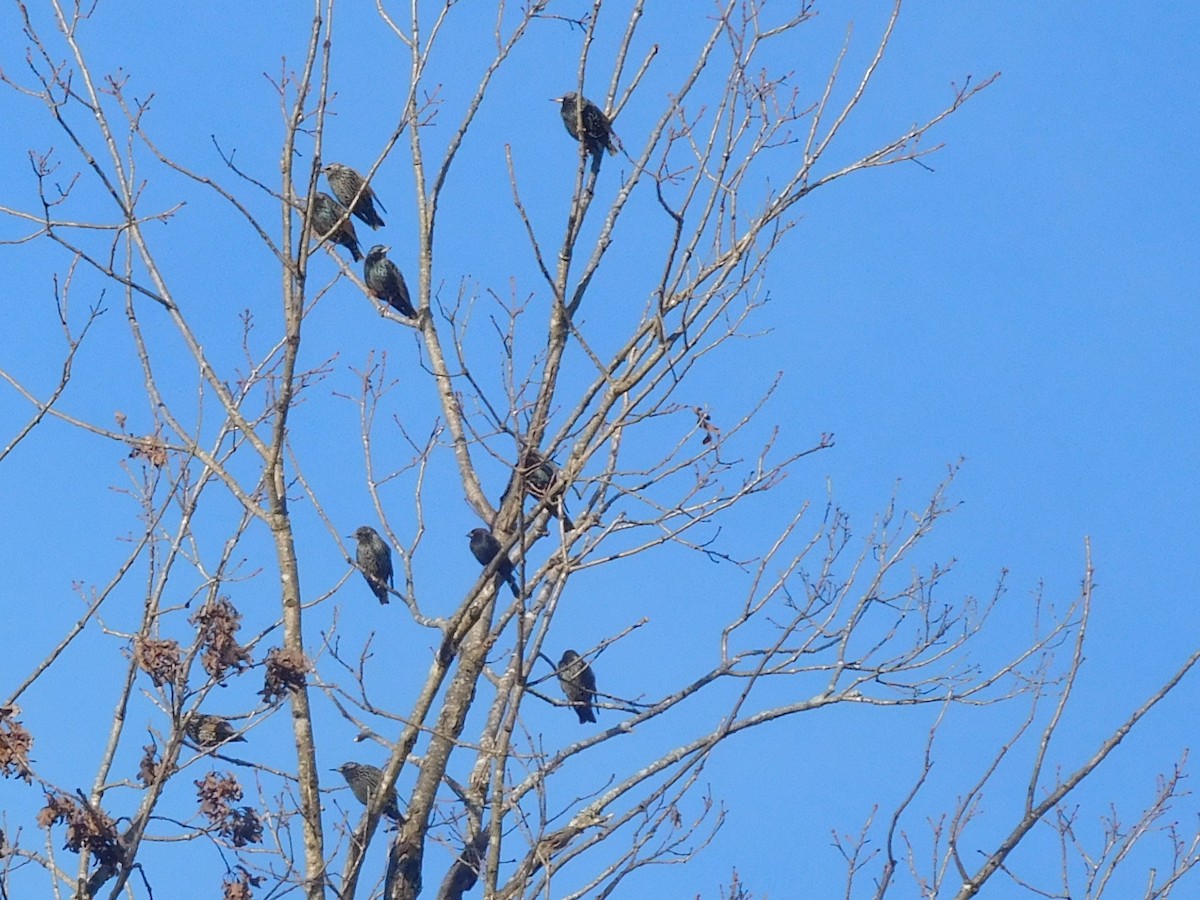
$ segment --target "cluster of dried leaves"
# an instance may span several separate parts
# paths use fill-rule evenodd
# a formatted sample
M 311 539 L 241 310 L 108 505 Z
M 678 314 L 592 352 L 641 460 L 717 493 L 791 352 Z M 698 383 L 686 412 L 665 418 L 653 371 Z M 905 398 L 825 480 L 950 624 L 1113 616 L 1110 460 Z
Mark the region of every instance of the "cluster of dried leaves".
M 47 805 L 38 814 L 37 821 L 40 826 L 47 829 L 60 822 L 66 822 L 67 830 L 64 848 L 78 853 L 85 849 L 92 854 L 101 866 L 116 866 L 122 857 L 120 839 L 115 823 L 107 814 L 85 802 L 80 803 L 67 794 L 46 794 Z
M 222 885 L 223 889 L 222 900 L 252 900 L 252 893 L 251 888 L 259 886 L 262 882 L 263 878 L 251 876 L 243 867 L 238 866 L 237 871 L 227 874 Z
M 0 772 L 6 779 L 15 776 L 24 779 L 28 784 L 32 779 L 32 771 L 29 766 L 29 756 L 33 740 L 32 736 L 15 717 L 21 710 L 14 704 L 0 707 Z
M 181 674 L 181 654 L 178 642 L 174 640 L 161 640 L 140 636 L 135 639 L 134 654 L 137 665 L 150 676 L 156 686 L 161 686 L 168 683 L 177 683 Z
M 218 679 L 223 678 L 231 668 L 239 672 L 252 663 L 250 651 L 237 642 L 236 635 L 240 628 L 241 614 L 227 597 L 220 597 L 204 604 L 190 619 L 191 624 L 198 626 L 200 643 L 203 650 L 201 662 L 206 672 L 212 677 Z
M 249 844 L 261 842 L 263 830 L 260 818 L 254 809 L 247 806 L 237 807 L 233 805 L 242 799 L 243 791 L 237 779 L 229 772 L 222 776 L 215 772 L 210 772 L 201 780 L 195 782 L 201 812 L 217 830 L 219 834 L 225 838 L 235 847 L 243 847 Z
M 267 703 L 273 703 L 304 687 L 307 673 L 311 670 L 311 664 L 300 649 L 286 649 L 277 647 L 271 649 L 266 656 L 265 665 L 264 687 L 260 694 Z
M 149 435 L 141 438 L 135 438 L 130 441 L 132 448 L 129 454 L 129 458 L 136 459 L 144 459 L 156 468 L 161 468 L 167 464 L 167 449 L 161 438 L 156 435 Z
M 148 786 L 160 779 L 165 779 L 176 769 L 172 767 L 171 772 L 162 773 L 163 764 L 161 760 L 157 758 L 158 746 L 153 742 L 143 747 L 144 753 L 139 765 L 138 778 L 144 786 Z

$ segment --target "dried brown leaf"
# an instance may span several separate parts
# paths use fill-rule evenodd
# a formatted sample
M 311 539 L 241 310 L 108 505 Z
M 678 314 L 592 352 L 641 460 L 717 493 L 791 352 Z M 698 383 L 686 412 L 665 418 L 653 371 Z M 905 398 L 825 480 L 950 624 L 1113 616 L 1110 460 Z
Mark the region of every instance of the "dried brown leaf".
M 236 635 L 240 628 L 241 614 L 227 597 L 220 597 L 205 604 L 188 620 L 199 629 L 200 644 L 203 649 L 201 663 L 206 672 L 214 678 L 222 678 L 231 668 L 240 672 L 252 663 L 250 651 L 237 642 Z
M 264 687 L 260 694 L 268 703 L 285 697 L 292 692 L 303 689 L 311 665 L 301 650 L 275 647 L 269 651 L 265 660 L 266 672 L 264 679 Z
M 103 811 L 78 802 L 67 794 L 46 794 L 47 805 L 38 814 L 37 821 L 40 826 L 48 829 L 53 825 L 63 821 L 67 826 L 64 848 L 77 853 L 86 850 L 103 866 L 116 866 L 122 857 L 120 837 L 114 821 Z
M 20 777 L 28 783 L 32 781 L 32 771 L 29 764 L 29 756 L 33 741 L 32 736 L 15 717 L 20 711 L 16 705 L 0 707 L 0 772 L 5 778 Z
M 181 654 L 178 642 L 174 640 L 161 640 L 140 636 L 135 641 L 134 655 L 138 666 L 150 676 L 156 686 L 161 686 L 166 683 L 175 683 L 181 674 Z

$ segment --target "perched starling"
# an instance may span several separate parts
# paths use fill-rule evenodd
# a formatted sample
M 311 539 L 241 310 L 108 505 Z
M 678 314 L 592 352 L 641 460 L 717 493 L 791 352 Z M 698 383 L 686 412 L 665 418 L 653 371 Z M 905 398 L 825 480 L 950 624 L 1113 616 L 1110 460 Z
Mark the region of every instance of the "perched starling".
M 594 674 L 585 660 L 575 650 L 566 650 L 558 665 L 558 679 L 565 695 L 573 707 L 581 724 L 596 721 L 593 705 L 593 699 L 596 693 L 596 684 Z
M 364 264 L 364 281 L 371 295 L 386 302 L 403 315 L 410 318 L 416 318 L 416 312 L 412 305 L 407 287 L 403 277 L 396 265 L 385 256 L 391 248 L 383 245 L 375 245 L 367 253 Z
M 551 99 L 555 102 L 561 102 L 561 115 L 565 128 L 572 137 L 584 143 L 593 160 L 591 170 L 598 171 L 603 151 L 607 150 L 610 155 L 615 155 L 617 151 L 617 139 L 607 116 L 590 100 L 583 98 L 583 105 L 581 114 L 578 105 L 578 95 L 574 92 L 570 92 L 561 97 Z
M 206 749 L 214 747 L 226 742 L 245 742 L 245 738 L 236 734 L 232 725 L 226 720 L 218 716 L 196 712 L 191 712 L 184 719 L 184 732 L 198 747 Z
M 374 795 L 378 790 L 382 782 L 383 776 L 382 770 L 372 765 L 347 762 L 333 770 L 341 773 L 357 800 L 369 806 Z M 382 813 L 395 821 L 403 823 L 404 819 L 398 808 L 398 798 L 394 787 Z
M 319 239 L 327 239 L 349 250 L 353 260 L 357 262 L 363 258 L 353 224 L 349 218 L 344 219 L 340 225 L 336 224 L 345 214 L 344 207 L 328 195 L 319 191 L 315 197 L 311 227 L 313 235 Z
M 574 524 L 565 510 L 564 495 L 567 487 L 559 479 L 559 468 L 553 461 L 538 451 L 533 449 L 526 451 L 521 461 L 520 475 L 526 493 L 538 500 L 547 500 L 546 505 L 551 514 L 561 517 L 564 526 L 567 531 L 574 530 Z
M 501 550 L 501 544 L 488 529 L 480 527 L 472 530 L 469 534 L 471 551 L 479 563 L 483 566 L 488 566 Z M 515 597 L 520 597 L 520 589 L 513 573 L 513 562 L 506 557 L 498 564 L 497 575 L 507 581 Z
M 389 604 L 388 586 L 394 585 L 391 549 L 385 540 L 372 527 L 364 525 L 358 528 L 353 536 L 357 542 L 356 561 L 365 579 L 381 604 Z
M 376 211 L 374 204 L 378 201 L 370 185 L 364 186 L 364 180 L 358 172 L 344 165 L 331 162 L 322 169 L 333 193 L 344 207 L 349 207 L 361 190 L 361 194 L 353 205 L 352 213 L 372 229 L 383 227 L 385 223 Z M 379 208 L 386 210 L 380 201 Z

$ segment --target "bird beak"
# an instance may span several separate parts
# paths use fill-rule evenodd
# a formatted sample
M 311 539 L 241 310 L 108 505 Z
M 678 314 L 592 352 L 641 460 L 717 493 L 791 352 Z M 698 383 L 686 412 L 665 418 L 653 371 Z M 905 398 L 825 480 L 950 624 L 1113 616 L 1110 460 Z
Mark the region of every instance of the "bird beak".
M 383 247 L 383 253 L 387 253 L 391 252 L 392 248 L 392 247 L 388 246 L 384 246 L 386 247 Z
M 563 97 L 558 97 L 554 98 L 549 98 L 549 102 L 561 102 L 563 99 Z

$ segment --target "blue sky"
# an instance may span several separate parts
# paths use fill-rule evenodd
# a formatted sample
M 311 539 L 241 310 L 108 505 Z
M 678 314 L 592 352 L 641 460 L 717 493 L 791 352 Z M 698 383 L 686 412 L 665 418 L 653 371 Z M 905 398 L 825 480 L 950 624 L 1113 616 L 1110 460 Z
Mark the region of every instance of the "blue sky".
M 1195 56 L 1200 10 L 1188 4 L 1099 5 L 909 4 L 860 111 L 830 152 L 837 166 L 941 108 L 965 77 L 1003 76 L 932 134 L 945 148 L 927 160 L 854 175 L 809 195 L 766 277 L 770 300 L 752 323 L 765 334 L 724 349 L 681 400 L 706 405 L 718 426 L 736 419 L 783 372 L 761 421 L 797 449 L 833 432 L 836 446 L 799 463 L 780 489 L 732 518 L 721 538 L 733 554 L 749 555 L 806 499 L 820 508 L 830 494 L 850 513 L 859 539 L 894 494 L 901 509 L 918 509 L 954 461 L 966 458 L 950 496 L 962 504 L 940 527 L 920 560 L 956 558 L 946 597 L 987 596 L 1007 569 L 998 643 L 1020 635 L 1035 591 L 1062 605 L 1077 593 L 1089 538 L 1098 579 L 1084 675 L 1051 762 L 1071 768 L 1169 675 L 1200 640 L 1191 560 L 1200 504 L 1196 446 L 1200 403 L 1200 228 L 1197 223 Z M 692 865 L 648 870 L 629 883 L 627 896 L 715 896 L 735 865 L 756 897 L 833 896 L 843 876 L 829 832 L 856 832 L 876 804 L 889 811 L 915 778 L 933 711 L 850 709 L 793 717 L 731 742 L 701 777 L 728 809 L 727 827 Z M 210 134 L 248 170 L 277 179 L 281 121 L 272 85 L 284 54 L 296 65 L 309 18 L 275 3 L 231 15 L 215 9 L 188 14 L 103 4 L 83 38 L 98 67 L 124 66 L 137 96 L 156 95 L 148 123 L 164 150 L 206 174 L 224 176 Z M 78 589 L 106 581 L 137 524 L 118 447 L 50 422 L 0 466 L 6 538 L 0 544 L 0 596 L 13 640 L 0 665 L 4 686 L 19 682 L 79 614 Z M 561 227 L 576 157 L 548 98 L 574 86 L 579 32 L 547 24 L 501 74 L 446 200 L 435 282 L 447 302 L 464 279 L 481 291 L 542 292 L 503 180 L 506 143 L 537 227 L 552 239 Z M 704 670 L 715 647 L 699 628 L 721 619 L 723 593 L 745 587 L 741 575 L 670 547 L 659 555 L 581 574 L 557 629 L 562 646 L 588 645 L 646 615 L 651 624 L 595 664 L 602 690 L 631 697 Z M 399 386 L 386 407 L 424 438 L 433 391 L 412 374 L 420 355 L 411 334 L 378 318 L 348 284 L 337 284 L 309 319 L 304 346 L 308 364 L 330 359 L 330 374 L 296 416 L 306 462 L 342 535 L 372 517 L 363 482 L 352 373 L 382 348 Z M 152 205 L 189 204 L 155 236 L 179 295 L 218 360 L 237 365 L 240 310 L 254 308 L 261 347 L 277 318 L 279 273 L 244 226 L 204 190 L 146 168 Z M 21 698 L 40 771 L 63 786 L 89 786 L 95 762 L 80 740 L 111 721 L 119 642 L 90 630 L 66 657 L 70 676 Z M 326 132 L 326 157 L 365 166 L 394 122 L 386 115 L 409 77 L 398 47 L 366 6 L 340 10 L 334 50 L 335 116 Z M 8 335 L 0 366 L 39 391 L 53 385 L 62 343 L 48 288 L 65 257 L 45 240 L 0 247 Z M 1133 735 L 1079 793 L 1091 837 L 1110 799 L 1132 812 L 1193 739 L 1197 686 L 1189 681 Z M 64 407 L 108 426 L 114 408 L 129 413 L 132 431 L 149 421 L 117 294 L 110 292 Z M 344 647 L 375 633 L 377 677 L 404 685 L 424 672 L 428 635 L 391 626 L 355 575 L 309 622 L 323 628 L 338 607 Z M 780 61 L 806 96 L 819 89 L 848 23 L 855 22 L 846 71 L 859 72 L 885 21 L 878 3 L 828 4 Z M 66 171 L 80 165 L 36 102 L 0 89 L 0 160 L 7 171 L 0 206 L 27 208 L 36 200 L 26 152 L 53 146 Z M 429 512 L 428 548 L 417 570 L 436 613 L 477 576 L 462 535 L 477 523 L 453 481 Z M 952 807 L 1017 714 L 993 709 L 953 715 L 939 744 L 927 812 Z M 647 287 L 630 281 L 655 237 L 634 220 L 616 235 L 616 265 L 599 279 L 581 325 L 604 344 L 643 303 Z M 645 33 L 661 43 L 659 67 L 616 124 L 632 147 L 702 28 L 656 9 Z M 437 60 L 447 110 L 431 141 L 448 131 L 490 36 L 464 15 L 450 29 L 454 50 Z M 376 180 L 395 260 L 411 258 L 412 180 L 403 143 Z M 340 548 L 299 502 L 307 590 L 326 590 L 345 573 Z M 235 596 L 254 631 L 274 607 L 271 545 L 262 533 L 247 539 L 245 571 L 264 570 Z M 1016 764 L 989 796 L 983 835 L 1006 834 L 1023 771 Z M 0 11 L 0 65 L 11 78 L 28 80 L 16 13 Z M 331 767 L 362 750 L 327 708 L 321 759 Z M 274 716 L 251 735 L 253 752 L 287 756 L 287 716 Z M 28 824 L 41 794 L 4 780 L 0 807 Z M 693 732 L 706 720 L 701 708 L 630 743 L 633 748 Z M 30 413 L 12 390 L 0 385 L 0 445 Z M 140 606 L 134 579 L 103 622 L 117 632 L 134 625 Z M 621 770 L 639 757 L 616 740 L 599 749 L 592 774 Z M 564 709 L 534 710 L 529 727 L 560 741 Z M 1013 858 L 1029 875 L 1057 864 L 1045 843 Z M 99 280 L 79 274 L 73 316 L 98 295 Z M 234 685 L 220 700 L 231 711 L 249 707 L 255 686 Z M 229 510 L 202 527 L 206 553 L 218 550 Z M 386 489 L 402 532 L 407 475 Z M 80 209 L 97 209 L 105 198 L 85 178 L 78 189 Z M 168 372 L 178 345 L 150 321 Z M 471 346 L 481 365 L 496 341 L 482 328 Z M 606 72 L 615 34 L 604 33 L 593 50 Z M 242 187 L 255 211 L 278 223 L 265 197 Z M 174 399 L 187 403 L 195 380 L 183 366 Z M 321 253 L 313 258 L 318 281 L 337 271 Z M 0 241 L 28 231 L 4 215 Z M 620 159 L 606 162 L 601 187 L 619 176 Z M 1128 885 L 1140 884 L 1149 861 L 1131 865 Z M 505 478 L 498 467 L 484 473 L 497 496 Z M 453 479 L 448 457 L 432 474 Z M 132 714 L 153 725 L 147 703 Z

